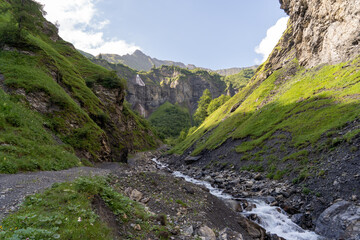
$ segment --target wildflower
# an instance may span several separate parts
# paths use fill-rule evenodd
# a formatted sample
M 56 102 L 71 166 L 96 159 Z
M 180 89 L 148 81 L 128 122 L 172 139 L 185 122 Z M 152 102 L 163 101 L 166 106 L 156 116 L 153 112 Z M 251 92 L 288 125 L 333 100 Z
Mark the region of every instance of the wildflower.
M 78 222 L 81 222 L 82 220 L 80 216 L 78 219 Z

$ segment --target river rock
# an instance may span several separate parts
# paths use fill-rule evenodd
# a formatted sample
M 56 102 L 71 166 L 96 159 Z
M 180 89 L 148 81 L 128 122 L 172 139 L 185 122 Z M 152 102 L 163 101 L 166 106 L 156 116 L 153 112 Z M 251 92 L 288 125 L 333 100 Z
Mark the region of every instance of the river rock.
M 263 179 L 261 173 L 257 173 L 259 174 L 255 175 L 254 180 L 257 180 L 258 181 Z
M 143 195 L 141 192 L 135 189 L 133 190 L 132 191 L 130 195 L 130 199 L 138 202 L 142 199 Z
M 304 215 L 305 214 L 300 213 L 298 214 L 294 214 L 291 218 L 291 219 L 295 224 L 300 225 L 301 221 L 302 223 L 302 219 Z
M 191 164 L 196 162 L 201 159 L 202 156 L 187 156 L 184 161 L 185 161 L 186 164 Z
M 242 228 L 244 228 L 246 231 L 252 238 L 261 240 L 265 240 L 266 238 L 266 230 L 257 224 L 245 218 L 244 218 L 238 222 Z
M 226 228 L 222 230 L 219 233 L 219 235 L 218 240 L 243 240 L 243 236 L 240 233 L 236 232 L 229 228 Z
M 184 236 L 188 236 L 188 237 L 193 235 L 194 229 L 192 225 L 184 229 L 183 228 L 183 232 L 182 230 Z
M 198 235 L 202 238 L 200 239 L 207 240 L 216 240 L 216 236 L 213 230 L 207 226 L 206 225 L 201 227 L 200 227 L 198 231 Z
M 232 200 L 226 200 L 225 202 L 229 208 L 236 212 L 242 212 L 243 210 L 242 205 L 240 201 Z
M 335 239 L 360 240 L 360 207 L 347 201 L 341 201 L 334 204 L 325 210 L 319 217 L 316 223 L 316 233 L 317 233 L 331 239 Z

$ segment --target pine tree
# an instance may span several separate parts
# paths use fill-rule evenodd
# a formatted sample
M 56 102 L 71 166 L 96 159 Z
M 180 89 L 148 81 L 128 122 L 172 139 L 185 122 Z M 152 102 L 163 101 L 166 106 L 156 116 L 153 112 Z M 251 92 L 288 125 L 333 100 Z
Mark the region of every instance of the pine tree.
M 46 14 L 43 9 L 43 6 L 40 4 L 31 0 L 9 0 L 10 5 L 6 7 L 3 7 L 0 11 L 1 14 L 8 14 L 11 16 L 9 22 L 1 27 L 0 32 L 0 45 L 8 44 L 8 45 L 20 47 L 26 45 L 26 36 L 28 32 L 37 33 L 41 26 L 44 14 Z
M 24 29 L 26 29 L 30 31 L 37 31 L 37 27 L 41 25 L 42 20 L 42 16 L 46 14 L 41 4 L 31 0 L 11 0 L 12 9 L 13 17 L 14 22 L 17 24 L 18 31 L 20 32 Z
M 203 94 L 198 102 L 198 107 L 194 115 L 194 119 L 197 125 L 203 122 L 208 115 L 207 110 L 207 109 L 209 105 L 212 100 L 212 96 L 210 91 L 207 89 L 205 90 L 204 90 Z

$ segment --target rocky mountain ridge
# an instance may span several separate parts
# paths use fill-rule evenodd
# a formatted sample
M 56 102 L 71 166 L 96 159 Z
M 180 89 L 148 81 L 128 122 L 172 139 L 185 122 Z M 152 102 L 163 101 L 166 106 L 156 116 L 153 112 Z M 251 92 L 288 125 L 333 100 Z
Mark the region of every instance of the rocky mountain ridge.
M 223 77 L 216 73 L 200 69 L 190 70 L 174 66 L 168 66 L 164 65 L 158 68 L 152 68 L 149 72 L 136 71 L 122 64 L 113 64 L 103 59 L 92 59 L 93 62 L 116 72 L 120 78 L 127 79 L 127 94 L 126 99 L 132 106 L 132 108 L 146 118 L 155 110 L 166 102 L 180 105 L 187 108 L 192 115 L 197 107 L 197 103 L 202 94 L 205 89 L 209 89 L 214 99 L 222 94 L 233 96 L 236 90 L 232 86 L 231 81 L 226 82 Z M 241 80 L 247 82 L 252 75 L 252 74 Z M 232 81 L 236 81 L 238 79 L 235 77 Z
M 168 60 L 160 60 L 156 58 L 153 58 L 143 53 L 142 51 L 138 50 L 131 54 L 127 54 L 122 56 L 115 54 L 100 54 L 96 57 L 88 53 L 79 50 L 84 56 L 90 59 L 103 59 L 113 64 L 117 64 L 121 63 L 135 70 L 140 71 L 150 71 L 153 67 L 158 68 L 163 65 L 170 66 L 175 66 L 186 69 L 190 70 L 199 69 L 217 73 L 223 76 L 227 76 L 236 74 L 240 72 L 245 69 L 253 69 L 255 70 L 257 66 L 248 67 L 242 68 L 236 67 L 225 69 L 214 70 L 206 68 L 198 67 L 193 64 L 185 64 L 181 62 L 177 62 Z

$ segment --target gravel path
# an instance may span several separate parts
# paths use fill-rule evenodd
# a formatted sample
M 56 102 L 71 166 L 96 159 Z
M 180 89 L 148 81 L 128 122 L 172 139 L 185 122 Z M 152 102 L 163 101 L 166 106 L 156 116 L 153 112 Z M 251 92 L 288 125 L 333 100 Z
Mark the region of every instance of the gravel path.
M 112 167 L 107 166 L 103 168 L 101 166 L 96 168 L 88 167 L 79 167 L 61 171 L 53 171 L 37 172 L 16 174 L 10 175 L 4 174 L 0 174 L 0 222 L 9 213 L 17 209 L 26 196 L 31 195 L 52 186 L 52 184 L 62 182 L 71 181 L 81 176 L 103 176 L 107 175 L 116 169 L 118 165 L 112 164 Z

